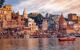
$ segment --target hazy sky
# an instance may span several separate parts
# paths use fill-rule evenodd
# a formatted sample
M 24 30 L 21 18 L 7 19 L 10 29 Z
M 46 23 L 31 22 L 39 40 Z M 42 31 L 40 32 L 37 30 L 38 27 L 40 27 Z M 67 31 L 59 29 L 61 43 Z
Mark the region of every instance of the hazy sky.
M 16 11 L 20 10 L 21 14 L 23 10 L 25 7 L 28 11 L 28 13 L 31 12 L 44 12 L 57 13 L 72 13 L 70 12 L 75 13 L 80 13 L 80 0 L 6 0 L 5 4 L 9 4 L 13 5 L 14 12 L 15 11 Z

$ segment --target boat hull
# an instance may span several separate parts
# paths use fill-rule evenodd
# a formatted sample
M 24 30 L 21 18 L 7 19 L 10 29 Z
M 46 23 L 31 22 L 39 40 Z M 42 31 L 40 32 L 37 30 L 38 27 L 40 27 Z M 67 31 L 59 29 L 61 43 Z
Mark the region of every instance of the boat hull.
M 75 38 L 60 38 L 57 40 L 62 41 L 75 41 L 77 39 Z

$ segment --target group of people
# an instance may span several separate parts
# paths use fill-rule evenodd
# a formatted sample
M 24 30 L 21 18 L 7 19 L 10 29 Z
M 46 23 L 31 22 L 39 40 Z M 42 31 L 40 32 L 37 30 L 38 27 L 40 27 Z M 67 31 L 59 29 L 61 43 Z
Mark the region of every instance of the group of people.
M 20 32 L 20 30 L 14 29 L 8 28 L 10 29 L 4 29 L 4 30 L 0 32 L 0 38 L 24 38 L 24 33 Z

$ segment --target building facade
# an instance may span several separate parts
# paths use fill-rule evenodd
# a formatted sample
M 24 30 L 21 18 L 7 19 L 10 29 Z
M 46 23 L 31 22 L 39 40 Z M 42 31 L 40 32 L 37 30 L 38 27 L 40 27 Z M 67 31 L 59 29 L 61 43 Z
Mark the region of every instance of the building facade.
M 10 28 L 12 29 L 15 28 L 19 28 L 19 29 L 24 31 L 26 33 L 32 33 L 37 32 L 35 31 L 39 29 L 38 28 L 36 24 L 33 19 L 29 18 L 28 19 L 28 15 L 26 9 L 24 9 L 23 14 L 24 15 L 20 15 L 20 14 L 19 10 L 17 13 L 14 13 L 12 10 L 12 6 L 10 5 L 6 5 L 1 8 L 0 9 L 0 29 L 4 29 L 2 30 Z

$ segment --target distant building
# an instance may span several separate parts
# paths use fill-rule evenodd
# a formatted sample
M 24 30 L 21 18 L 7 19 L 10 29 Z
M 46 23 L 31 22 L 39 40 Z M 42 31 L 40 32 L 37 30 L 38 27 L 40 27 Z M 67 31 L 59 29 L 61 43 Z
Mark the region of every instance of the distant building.
M 42 24 L 42 30 L 44 30 L 44 31 L 48 30 L 48 19 L 44 18 Z
M 80 23 L 80 15 L 78 18 L 78 23 Z
M 68 17 L 69 21 L 72 21 L 77 23 L 78 19 L 78 16 L 75 14 L 70 13 L 69 15 L 68 13 Z
M 43 18 L 42 14 L 33 12 L 33 13 L 28 14 L 30 18 L 32 18 L 36 23 L 36 24 L 41 31 L 42 25 Z
M 55 30 L 56 28 L 56 24 L 57 26 L 58 22 L 59 15 L 58 15 L 46 14 L 46 18 L 48 19 L 48 30 Z

